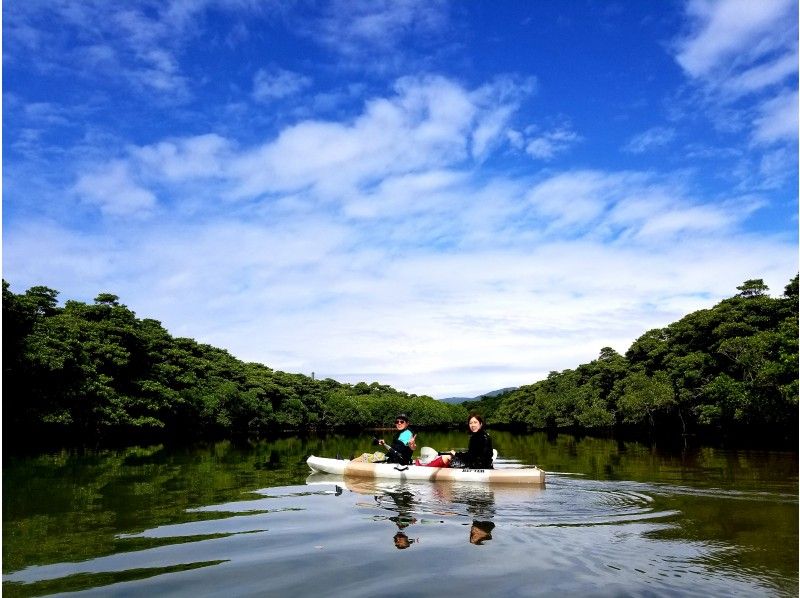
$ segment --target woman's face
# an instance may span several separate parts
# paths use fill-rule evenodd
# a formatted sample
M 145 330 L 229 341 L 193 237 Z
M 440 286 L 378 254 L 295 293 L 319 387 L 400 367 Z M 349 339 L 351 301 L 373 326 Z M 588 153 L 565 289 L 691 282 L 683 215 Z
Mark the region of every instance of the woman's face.
M 407 420 L 397 419 L 395 422 L 396 429 L 401 432 L 407 428 L 408 424 Z
M 481 429 L 482 424 L 477 418 L 473 417 L 469 419 L 468 423 L 469 429 L 474 433 Z

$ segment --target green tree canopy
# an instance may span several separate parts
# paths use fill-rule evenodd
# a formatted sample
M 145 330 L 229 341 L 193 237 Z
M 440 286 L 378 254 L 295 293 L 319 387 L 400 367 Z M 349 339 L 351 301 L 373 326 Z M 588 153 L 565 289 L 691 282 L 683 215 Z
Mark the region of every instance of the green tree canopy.
M 504 396 L 493 412 L 497 422 L 533 428 L 558 428 L 603 429 L 609 426 L 657 429 L 675 434 L 697 433 L 732 434 L 739 430 L 765 436 L 794 437 L 798 426 L 798 279 L 796 275 L 786 287 L 782 297 L 774 298 L 767 295 L 768 288 L 761 279 L 748 280 L 738 287 L 738 293 L 711 308 L 693 312 L 664 328 L 647 331 L 633 342 L 623 357 L 607 346 L 595 361 L 561 372 L 551 372 L 547 378 Z

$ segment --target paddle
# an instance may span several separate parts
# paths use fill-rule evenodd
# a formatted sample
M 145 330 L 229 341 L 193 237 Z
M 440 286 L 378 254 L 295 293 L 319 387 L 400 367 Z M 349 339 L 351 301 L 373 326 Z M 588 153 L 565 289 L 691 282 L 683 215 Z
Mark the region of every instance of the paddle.
M 445 455 L 450 455 L 450 452 L 440 452 L 430 447 L 425 446 L 420 449 L 420 461 L 428 461 L 433 459 L 438 456 Z M 493 461 L 497 460 L 497 450 L 493 448 Z
M 384 443 L 383 445 L 380 445 L 379 439 L 377 437 L 373 437 L 372 440 L 374 445 L 378 446 L 383 446 L 388 454 L 392 454 L 399 460 L 401 464 L 405 465 L 405 458 L 397 451 L 388 444 Z

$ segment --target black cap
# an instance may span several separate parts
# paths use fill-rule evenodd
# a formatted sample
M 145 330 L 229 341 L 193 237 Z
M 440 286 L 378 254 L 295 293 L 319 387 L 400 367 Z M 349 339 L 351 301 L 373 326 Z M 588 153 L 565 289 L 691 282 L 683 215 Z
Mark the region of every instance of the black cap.
M 409 417 L 405 413 L 401 413 L 397 415 L 395 419 L 398 420 L 403 420 L 407 422 L 409 421 Z

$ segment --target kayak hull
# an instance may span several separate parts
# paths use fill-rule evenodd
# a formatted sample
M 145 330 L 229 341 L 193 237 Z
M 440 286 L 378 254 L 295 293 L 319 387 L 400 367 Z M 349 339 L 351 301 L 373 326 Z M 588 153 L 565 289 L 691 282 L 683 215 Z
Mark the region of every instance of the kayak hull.
M 307 460 L 309 467 L 316 472 L 363 478 L 371 478 L 409 480 L 477 482 L 500 484 L 524 484 L 545 485 L 545 472 L 536 467 L 491 469 L 445 468 L 418 466 L 404 466 L 386 463 L 372 463 L 319 457 L 311 455 Z

